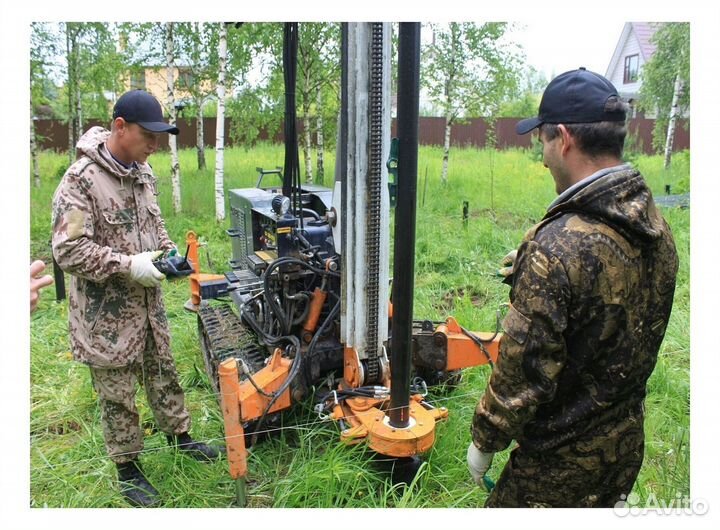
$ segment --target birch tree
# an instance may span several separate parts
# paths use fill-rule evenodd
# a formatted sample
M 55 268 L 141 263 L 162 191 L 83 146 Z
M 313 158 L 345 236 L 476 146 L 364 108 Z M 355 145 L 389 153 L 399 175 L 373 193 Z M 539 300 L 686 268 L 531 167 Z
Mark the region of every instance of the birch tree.
M 106 94 L 117 91 L 121 85 L 121 79 L 125 69 L 125 65 L 116 47 L 116 28 L 115 24 L 97 23 L 84 23 L 68 22 L 61 25 L 61 30 L 64 34 L 65 40 L 66 84 L 66 106 L 65 113 L 68 123 L 68 155 L 70 164 L 75 160 L 75 146 L 83 130 L 85 117 L 109 119 L 109 108 Z
M 428 90 L 431 100 L 442 109 L 445 120 L 443 159 L 441 179 L 443 184 L 447 183 L 452 125 L 467 116 L 495 116 L 501 102 L 516 89 L 519 67 L 519 55 L 512 45 L 503 44 L 500 40 L 507 30 L 507 23 L 451 23 L 429 25 L 433 32 L 433 42 L 424 46 L 421 74 L 421 83 Z
M 175 34 L 176 60 L 181 70 L 176 88 L 189 94 L 190 102 L 190 108 L 186 110 L 193 114 L 196 120 L 196 148 L 198 169 L 205 169 L 206 163 L 204 137 L 204 107 L 208 100 L 215 95 L 218 70 L 218 52 L 219 24 L 196 22 L 194 23 L 176 23 L 174 30 Z
M 284 89 L 282 67 L 282 41 L 283 37 L 282 24 L 272 23 L 245 23 L 236 31 L 228 32 L 228 81 L 234 85 L 234 97 L 227 102 L 226 112 L 231 124 L 231 130 L 226 132 L 237 142 L 252 145 L 259 140 L 261 131 L 265 131 L 271 139 L 282 128 L 284 111 Z M 249 71 L 254 73 L 253 83 L 249 83 Z
M 79 60 L 78 41 L 78 36 L 80 31 L 78 23 L 65 23 L 65 46 L 67 69 L 67 84 L 66 82 L 67 96 L 68 136 L 68 163 L 72 164 L 75 159 L 75 147 L 79 138 L 79 132 L 81 125 L 81 115 L 79 98 L 78 64 Z
M 216 138 L 215 147 L 215 206 L 216 220 L 220 221 L 225 219 L 224 182 L 224 140 L 225 94 L 227 51 L 227 25 L 223 23 L 219 23 L 218 65 L 217 100 Z
M 57 40 L 46 23 L 32 23 L 31 28 L 30 67 L 30 143 L 32 172 L 34 185 L 38 188 L 41 184 L 38 161 L 38 142 L 35 125 L 36 110 L 42 105 L 47 105 L 51 99 L 54 99 L 55 94 L 49 94 L 48 87 L 52 85 L 50 74 L 53 69 L 52 57 L 57 53 Z
M 670 110 L 665 144 L 664 153 L 664 169 L 668 171 L 671 161 L 671 156 L 675 133 L 676 121 L 679 114 L 679 101 L 683 88 L 683 83 L 679 75 L 676 75 L 673 92 L 673 97 Z
M 666 170 L 670 165 L 672 148 L 677 117 L 690 109 L 690 33 L 689 23 L 663 23 L 650 40 L 658 46 L 651 59 L 644 65 L 640 74 L 642 81 L 638 106 L 647 111 L 656 113 L 657 117 L 653 131 L 653 145 L 657 150 L 664 149 Z
M 339 64 L 339 53 L 340 29 L 338 24 L 322 23 L 304 23 L 299 25 L 298 54 L 298 92 L 297 96 L 303 122 L 302 143 L 306 182 L 313 182 L 311 149 L 312 121 L 314 121 L 316 137 L 319 142 L 317 146 L 319 163 L 323 164 L 324 135 L 321 129 L 323 122 L 322 116 L 324 112 L 322 92 L 328 90 L 338 93 L 340 73 Z M 315 120 L 310 119 L 315 113 Z M 324 163 L 322 169 L 324 174 Z
M 174 23 L 169 22 L 165 24 L 165 43 L 167 74 L 167 104 L 169 115 L 169 123 L 175 126 L 177 120 L 175 102 L 174 74 L 175 70 L 174 47 L 174 37 L 173 35 Z M 177 143 L 177 135 L 169 135 L 169 144 L 171 152 L 171 176 L 173 195 L 173 205 L 175 214 L 182 212 L 180 170 Z
M 325 148 L 324 136 L 323 103 L 322 92 L 318 89 L 317 96 L 317 102 L 316 106 L 317 110 L 316 117 L 316 155 L 317 159 L 316 164 L 316 182 L 321 185 L 324 184 L 324 146 Z
M 39 188 L 41 184 L 39 169 L 36 134 L 34 124 L 34 111 L 31 99 L 30 106 L 30 139 L 31 161 L 33 180 L 35 187 Z

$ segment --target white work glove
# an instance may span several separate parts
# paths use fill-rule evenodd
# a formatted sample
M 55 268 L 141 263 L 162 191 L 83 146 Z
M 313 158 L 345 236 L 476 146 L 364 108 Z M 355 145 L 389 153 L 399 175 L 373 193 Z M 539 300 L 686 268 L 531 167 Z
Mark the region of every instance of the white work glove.
M 151 263 L 162 255 L 163 251 L 159 250 L 157 251 L 149 251 L 131 256 L 130 278 L 145 287 L 158 287 L 165 276 Z
M 475 483 L 480 486 L 484 486 L 483 478 L 491 466 L 493 459 L 495 453 L 488 453 L 480 451 L 471 440 L 467 453 L 467 462 L 470 473 Z

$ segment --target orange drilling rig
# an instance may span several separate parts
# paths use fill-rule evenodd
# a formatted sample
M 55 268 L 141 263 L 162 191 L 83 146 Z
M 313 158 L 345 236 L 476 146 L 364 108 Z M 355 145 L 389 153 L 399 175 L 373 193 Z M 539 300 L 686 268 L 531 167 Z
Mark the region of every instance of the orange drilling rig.
M 401 459 L 417 457 L 431 449 L 435 439 L 435 424 L 449 415 L 447 408 L 436 408 L 423 400 L 425 386 L 457 377 L 461 369 L 497 360 L 499 333 L 470 333 L 451 317 L 441 323 L 412 320 L 413 307 L 420 54 L 420 24 L 399 24 L 397 122 L 397 139 L 391 141 L 390 88 L 391 23 L 347 23 L 342 25 L 341 110 L 334 189 L 300 183 L 293 97 L 286 97 L 285 132 L 286 149 L 284 171 L 261 172 L 257 187 L 229 190 L 232 250 L 231 270 L 222 275 L 203 275 L 198 268 L 198 238 L 188 234 L 189 256 L 196 268 L 191 277 L 191 309 L 197 311 L 200 345 L 209 379 L 221 398 L 230 474 L 236 480 L 238 504 L 245 505 L 247 464 L 246 435 L 272 423 L 280 412 L 316 394 L 318 415 L 338 422 L 342 442 L 365 443 L 377 453 Z M 294 94 L 297 23 L 285 24 L 284 70 L 287 94 Z M 395 204 L 393 278 L 390 282 L 390 204 Z M 274 177 L 275 186 L 262 181 Z

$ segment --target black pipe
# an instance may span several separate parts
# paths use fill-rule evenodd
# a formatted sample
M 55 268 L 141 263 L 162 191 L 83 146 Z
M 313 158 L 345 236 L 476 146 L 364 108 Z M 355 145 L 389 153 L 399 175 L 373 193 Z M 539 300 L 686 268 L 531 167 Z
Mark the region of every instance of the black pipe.
M 399 141 L 398 156 L 398 168 L 397 205 L 395 211 L 394 261 L 392 294 L 393 308 L 391 347 L 391 394 L 389 420 L 391 426 L 405 429 L 409 424 L 409 414 L 413 302 L 417 179 L 420 53 L 420 23 L 399 23 L 397 132 Z
M 283 196 L 292 197 L 295 191 L 297 167 L 297 156 L 298 152 L 297 145 L 296 116 L 296 92 L 297 40 L 298 23 L 285 23 L 283 37 L 283 66 L 285 97 L 284 132 L 284 142 L 285 152 L 283 174 Z M 292 200 L 291 204 L 293 213 L 296 206 Z

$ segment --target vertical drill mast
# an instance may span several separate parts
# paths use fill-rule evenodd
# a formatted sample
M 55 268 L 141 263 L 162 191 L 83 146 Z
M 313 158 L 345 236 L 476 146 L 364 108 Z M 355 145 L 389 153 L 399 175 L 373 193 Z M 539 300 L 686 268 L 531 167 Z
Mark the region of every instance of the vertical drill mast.
M 346 153 L 342 191 L 341 220 L 343 269 L 341 323 L 341 342 L 357 353 L 361 374 L 357 380 L 362 384 L 379 382 L 383 376 L 384 344 L 388 338 L 389 210 L 386 161 L 389 155 L 390 135 L 390 23 L 353 23 L 347 25 L 346 52 L 347 97 L 342 108 L 347 128 L 342 128 Z

